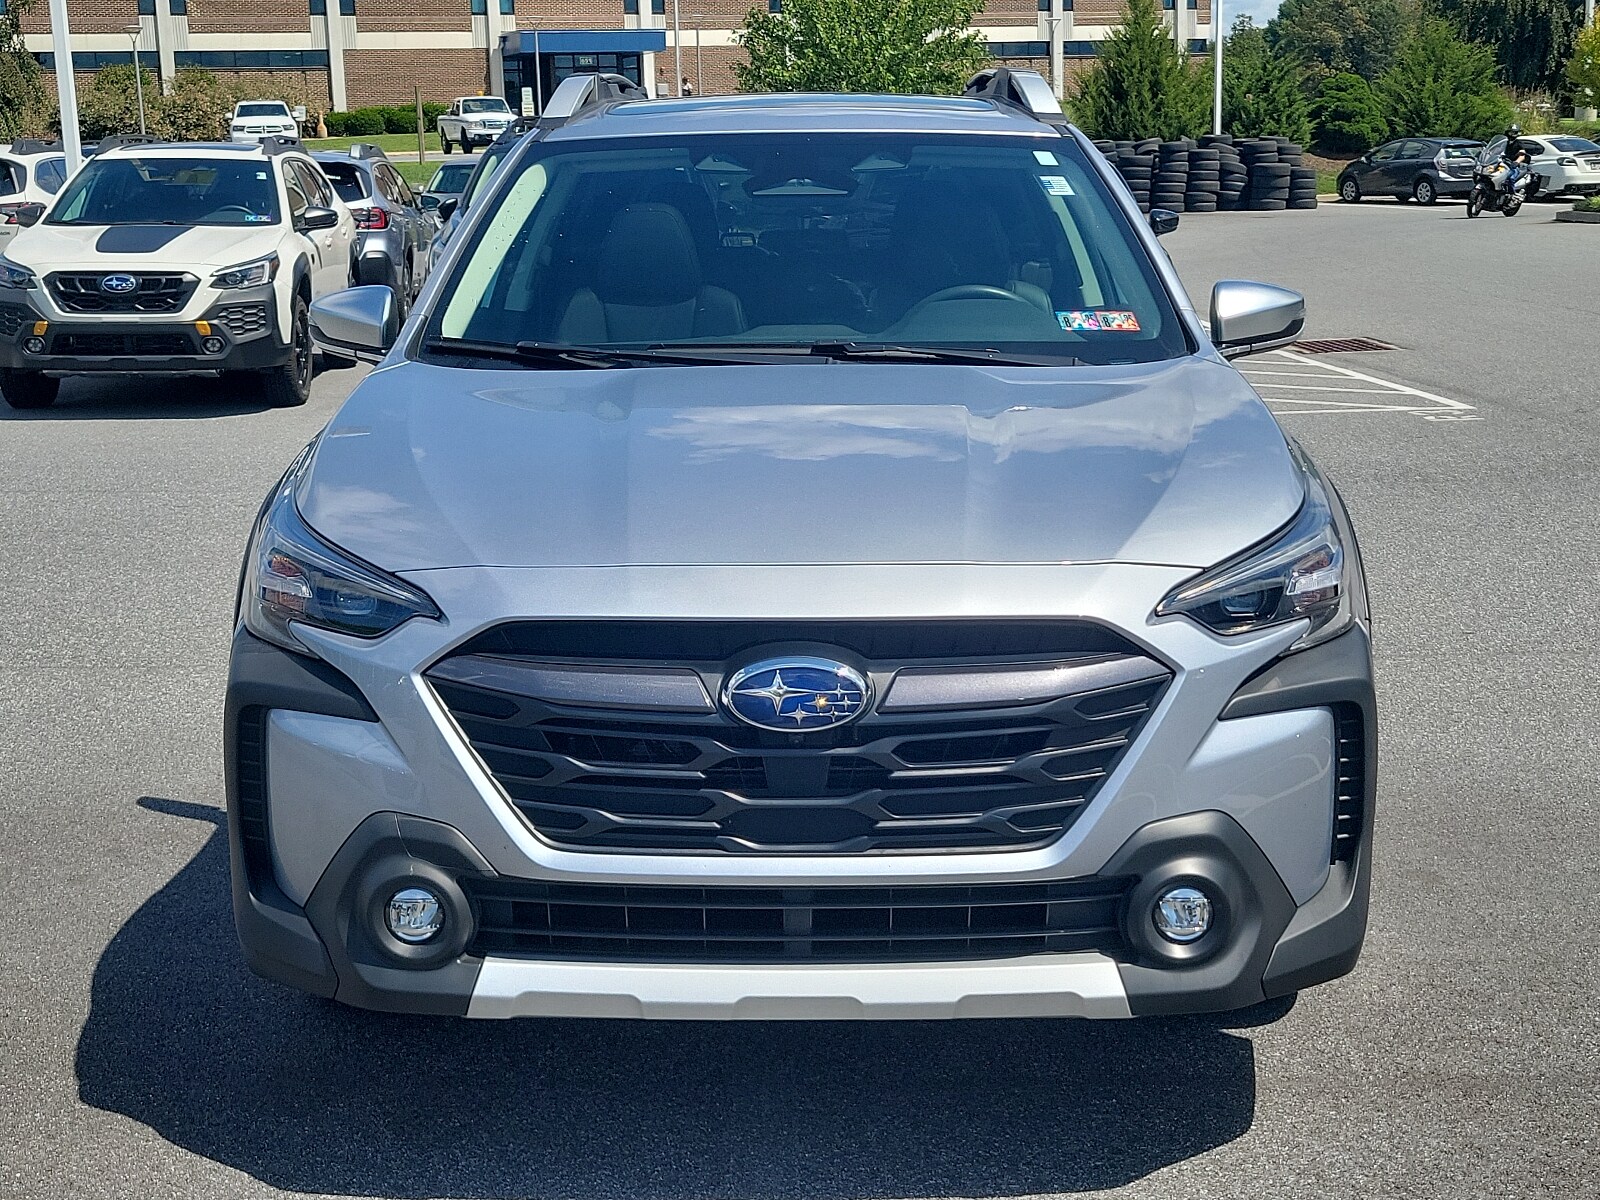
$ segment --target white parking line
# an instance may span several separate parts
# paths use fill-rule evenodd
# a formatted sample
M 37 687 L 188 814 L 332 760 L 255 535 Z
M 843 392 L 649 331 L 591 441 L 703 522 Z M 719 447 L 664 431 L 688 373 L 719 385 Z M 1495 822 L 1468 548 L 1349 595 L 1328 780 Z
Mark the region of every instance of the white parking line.
M 1408 413 L 1430 420 L 1481 420 L 1474 406 L 1342 366 L 1320 361 L 1316 358 L 1285 350 L 1272 352 L 1240 368 L 1273 411 L 1301 415 L 1328 415 L 1379 412 Z

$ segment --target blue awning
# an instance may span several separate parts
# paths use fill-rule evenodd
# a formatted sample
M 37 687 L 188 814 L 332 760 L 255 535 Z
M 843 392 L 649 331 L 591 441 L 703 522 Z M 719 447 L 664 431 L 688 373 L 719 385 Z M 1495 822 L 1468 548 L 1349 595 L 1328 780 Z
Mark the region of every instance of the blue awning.
M 580 30 L 566 29 L 553 29 L 537 31 L 538 52 L 543 55 L 556 54 L 642 53 L 664 51 L 666 46 L 665 29 Z M 524 29 L 502 35 L 502 53 L 508 56 L 533 55 L 535 51 L 535 30 Z

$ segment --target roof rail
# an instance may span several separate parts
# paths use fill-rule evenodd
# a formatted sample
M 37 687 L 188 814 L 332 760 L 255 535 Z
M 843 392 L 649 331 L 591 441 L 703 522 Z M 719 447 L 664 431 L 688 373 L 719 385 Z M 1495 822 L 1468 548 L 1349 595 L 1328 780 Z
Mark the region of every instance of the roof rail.
M 9 152 L 19 156 L 63 151 L 63 147 L 60 141 L 47 142 L 42 139 L 24 137 L 10 143 Z
M 147 135 L 124 134 L 106 137 L 94 145 L 92 149 L 85 147 L 83 152 L 87 155 L 102 153 L 129 146 L 162 144 L 163 139 Z
M 1015 69 L 1006 67 L 996 67 L 983 70 L 974 75 L 963 90 L 963 96 L 970 98 L 987 99 L 1021 110 L 1040 119 L 1063 116 L 1061 104 L 1042 75 L 1036 71 Z
M 568 76 L 552 93 L 539 118 L 539 125 L 547 127 L 561 125 L 585 109 L 599 104 L 622 100 L 644 100 L 650 98 L 645 89 L 619 74 L 606 73 Z
M 304 152 L 304 148 L 300 139 L 296 137 L 276 135 L 263 137 L 260 143 L 261 148 L 265 155 L 271 156 L 289 152 Z
M 387 159 L 387 155 L 382 147 L 374 143 L 356 142 L 350 145 L 348 149 L 349 157 L 356 159 Z

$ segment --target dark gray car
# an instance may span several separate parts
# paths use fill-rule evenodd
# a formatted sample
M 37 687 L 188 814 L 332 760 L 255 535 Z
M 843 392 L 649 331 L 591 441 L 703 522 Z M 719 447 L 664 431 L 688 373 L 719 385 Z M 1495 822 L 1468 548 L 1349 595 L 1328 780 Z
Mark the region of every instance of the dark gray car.
M 1338 180 L 1338 191 L 1343 200 L 1353 203 L 1374 195 L 1390 195 L 1402 200 L 1414 199 L 1423 204 L 1432 204 L 1441 196 L 1467 196 L 1473 187 L 1473 163 L 1483 143 L 1468 139 L 1450 138 L 1407 138 L 1393 141 L 1377 147 L 1343 169 Z
M 440 225 L 437 217 L 426 208 L 378 147 L 356 144 L 348 154 L 324 152 L 314 156 L 344 202 L 352 210 L 359 231 L 354 252 L 356 281 L 360 284 L 380 284 L 393 288 L 402 314 L 406 311 L 426 278 L 432 261 L 428 248 Z

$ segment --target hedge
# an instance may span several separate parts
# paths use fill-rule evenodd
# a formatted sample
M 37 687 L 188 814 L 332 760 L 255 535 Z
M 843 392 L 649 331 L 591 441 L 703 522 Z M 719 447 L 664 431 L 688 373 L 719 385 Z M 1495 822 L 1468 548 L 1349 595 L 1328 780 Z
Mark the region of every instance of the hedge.
M 326 113 L 324 118 L 329 137 L 348 137 L 375 136 L 387 133 L 402 134 L 415 132 L 416 118 L 415 107 L 410 105 L 395 106 L 371 106 L 343 112 Z M 422 105 L 425 129 L 432 130 L 437 116 L 447 111 L 448 106 L 434 102 L 426 102 Z

